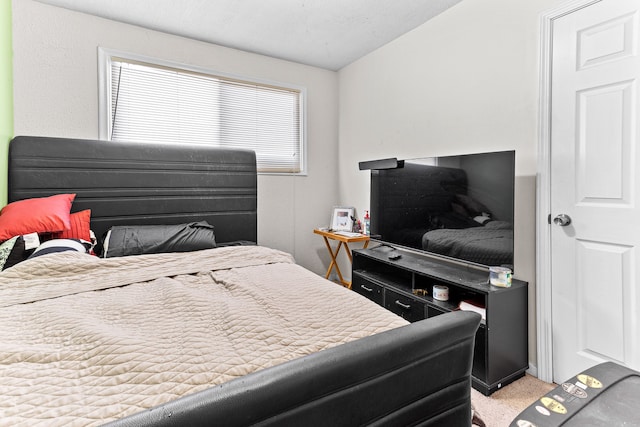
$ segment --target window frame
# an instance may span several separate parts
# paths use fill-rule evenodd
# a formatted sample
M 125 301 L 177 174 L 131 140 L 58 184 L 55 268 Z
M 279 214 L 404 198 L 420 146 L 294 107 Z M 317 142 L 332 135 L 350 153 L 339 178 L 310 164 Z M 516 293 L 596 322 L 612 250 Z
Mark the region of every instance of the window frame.
M 298 91 L 300 95 L 299 129 L 300 151 L 300 172 L 272 171 L 258 171 L 258 174 L 270 175 L 307 176 L 307 105 L 307 91 L 305 87 L 253 77 L 221 72 L 203 67 L 195 66 L 186 64 L 102 47 L 98 47 L 98 76 L 99 92 L 98 96 L 99 132 L 99 139 L 110 141 L 111 137 L 112 122 L 111 73 L 113 59 L 143 63 L 154 66 L 171 68 L 210 76 L 216 78 L 235 80 L 252 84 L 279 87 Z

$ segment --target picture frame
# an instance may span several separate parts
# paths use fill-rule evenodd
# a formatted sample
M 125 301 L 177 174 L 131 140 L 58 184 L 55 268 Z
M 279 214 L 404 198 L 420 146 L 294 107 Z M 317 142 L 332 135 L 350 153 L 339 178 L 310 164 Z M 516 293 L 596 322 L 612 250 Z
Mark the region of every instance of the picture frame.
M 337 206 L 333 208 L 330 225 L 330 229 L 333 231 L 344 231 L 351 232 L 353 228 L 353 222 L 352 218 L 354 217 L 355 209 L 352 207 L 347 207 Z

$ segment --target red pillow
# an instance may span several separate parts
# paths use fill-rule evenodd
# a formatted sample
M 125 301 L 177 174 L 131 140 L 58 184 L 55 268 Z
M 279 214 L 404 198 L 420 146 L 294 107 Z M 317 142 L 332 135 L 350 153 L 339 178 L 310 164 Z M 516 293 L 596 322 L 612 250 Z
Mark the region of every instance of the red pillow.
M 67 229 L 59 233 L 55 233 L 54 239 L 81 239 L 88 242 L 91 242 L 90 224 L 91 210 L 89 209 L 70 214 L 70 227 Z
M 76 195 L 74 194 L 61 194 L 48 197 L 27 199 L 14 202 L 7 205 L 0 211 L 0 241 L 8 240 L 12 237 L 36 232 L 38 233 L 59 232 L 70 228 L 70 211 L 72 203 Z

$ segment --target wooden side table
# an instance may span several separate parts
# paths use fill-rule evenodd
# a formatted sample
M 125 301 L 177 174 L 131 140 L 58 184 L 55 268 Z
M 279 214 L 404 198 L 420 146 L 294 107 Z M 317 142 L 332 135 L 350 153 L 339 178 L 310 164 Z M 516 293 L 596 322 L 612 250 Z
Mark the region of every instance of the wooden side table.
M 333 269 L 335 269 L 341 284 L 350 289 L 351 287 L 351 282 L 344 279 L 338 264 L 337 259 L 340 249 L 344 246 L 346 252 L 350 262 L 353 263 L 353 257 L 348 244 L 358 242 L 364 242 L 363 248 L 367 248 L 370 238 L 368 235 L 347 236 L 333 232 L 318 229 L 314 229 L 314 233 L 322 236 L 328 251 L 331 257 L 331 262 L 324 277 L 328 279 Z M 329 240 L 333 240 L 339 242 L 334 252 Z

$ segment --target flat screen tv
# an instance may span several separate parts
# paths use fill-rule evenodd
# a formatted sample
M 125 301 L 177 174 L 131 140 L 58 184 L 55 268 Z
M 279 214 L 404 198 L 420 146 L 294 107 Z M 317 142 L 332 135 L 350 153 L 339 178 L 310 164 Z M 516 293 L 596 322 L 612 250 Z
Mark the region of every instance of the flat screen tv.
M 426 252 L 485 266 L 505 266 L 513 268 L 514 241 L 513 237 L 514 207 L 515 151 L 495 152 L 411 159 L 392 162 L 398 167 L 389 167 L 389 162 L 371 163 L 385 165 L 377 170 L 374 165 L 371 170 L 371 188 L 370 215 L 372 239 L 389 244 Z

